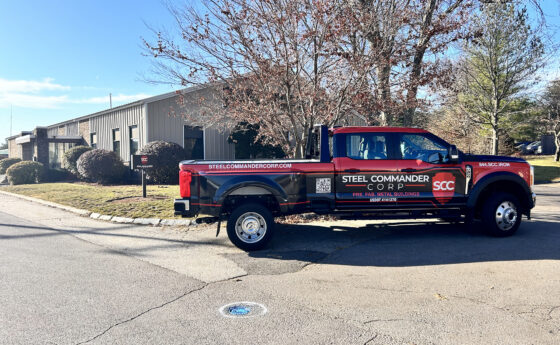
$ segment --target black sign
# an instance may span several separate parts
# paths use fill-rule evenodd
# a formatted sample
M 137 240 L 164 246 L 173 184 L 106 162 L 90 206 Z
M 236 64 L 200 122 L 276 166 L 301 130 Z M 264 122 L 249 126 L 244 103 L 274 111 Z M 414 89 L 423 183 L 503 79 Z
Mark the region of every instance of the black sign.
M 150 169 L 154 167 L 153 164 L 154 156 L 150 155 L 132 155 L 132 169 Z

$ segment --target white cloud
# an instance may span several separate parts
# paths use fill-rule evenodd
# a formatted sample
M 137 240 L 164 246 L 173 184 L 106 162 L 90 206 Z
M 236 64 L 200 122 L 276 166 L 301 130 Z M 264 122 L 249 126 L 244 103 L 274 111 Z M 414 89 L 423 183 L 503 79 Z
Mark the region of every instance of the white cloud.
M 122 103 L 120 104 L 128 103 L 146 98 L 151 97 L 151 95 L 142 93 L 127 95 L 123 94 L 113 95 L 112 98 L 113 103 Z M 109 95 L 104 96 L 87 98 L 83 99 L 71 100 L 70 103 L 87 104 L 98 104 L 109 103 Z
M 109 95 L 85 98 L 74 98 L 67 94 L 67 92 L 76 88 L 55 83 L 53 78 L 45 78 L 41 80 L 9 80 L 0 78 L 0 108 L 4 108 L 12 106 L 16 107 L 38 109 L 53 109 L 62 108 L 66 105 L 75 104 L 105 104 L 109 107 Z M 152 95 L 142 93 L 136 94 L 118 94 L 112 96 L 113 105 L 115 106 L 147 98 Z M 79 87 L 76 89 L 87 89 L 87 87 Z
M 9 93 L 37 93 L 43 91 L 67 91 L 71 89 L 69 86 L 65 86 L 60 84 L 53 83 L 54 79 L 52 78 L 45 78 L 42 80 L 9 80 L 0 78 L 0 94 Z
M 54 96 L 45 96 L 29 94 L 5 93 L 0 92 L 0 107 L 7 107 L 11 106 L 24 108 L 43 109 L 53 109 L 60 108 L 61 104 L 68 103 L 68 95 Z

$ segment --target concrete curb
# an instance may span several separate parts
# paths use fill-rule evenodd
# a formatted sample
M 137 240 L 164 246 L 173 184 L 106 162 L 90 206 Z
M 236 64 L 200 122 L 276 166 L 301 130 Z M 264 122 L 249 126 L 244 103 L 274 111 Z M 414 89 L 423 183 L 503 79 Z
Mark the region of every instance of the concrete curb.
M 196 226 L 196 223 L 189 220 L 175 219 L 142 218 L 134 218 L 120 217 L 101 214 L 56 203 L 47 201 L 41 199 L 0 190 L 0 194 L 3 194 L 19 198 L 25 200 L 38 203 L 43 205 L 68 211 L 81 216 L 88 217 L 99 220 L 115 222 L 116 223 L 160 226 L 185 226 L 192 227 Z

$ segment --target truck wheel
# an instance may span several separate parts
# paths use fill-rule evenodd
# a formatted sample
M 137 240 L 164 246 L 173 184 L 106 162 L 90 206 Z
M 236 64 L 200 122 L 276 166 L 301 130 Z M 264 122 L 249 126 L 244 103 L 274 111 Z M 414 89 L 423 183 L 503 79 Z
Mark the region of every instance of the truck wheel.
M 227 231 L 229 239 L 234 245 L 243 250 L 248 251 L 258 250 L 264 248 L 271 238 L 274 230 L 274 220 L 272 214 L 267 208 L 257 204 L 247 204 L 237 207 L 230 215 L 227 224 Z
M 487 233 L 493 236 L 500 237 L 512 236 L 519 228 L 521 221 L 520 204 L 517 198 L 509 193 L 497 192 L 488 198 L 484 203 L 482 213 L 482 218 L 483 224 Z

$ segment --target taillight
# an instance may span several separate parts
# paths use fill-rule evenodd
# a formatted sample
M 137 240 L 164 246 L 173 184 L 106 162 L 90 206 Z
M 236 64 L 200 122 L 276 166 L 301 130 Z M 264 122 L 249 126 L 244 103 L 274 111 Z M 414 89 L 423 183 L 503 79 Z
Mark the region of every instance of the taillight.
M 190 171 L 186 170 L 181 170 L 179 174 L 180 192 L 181 197 L 186 198 L 191 196 L 190 184 L 192 180 L 192 175 Z

